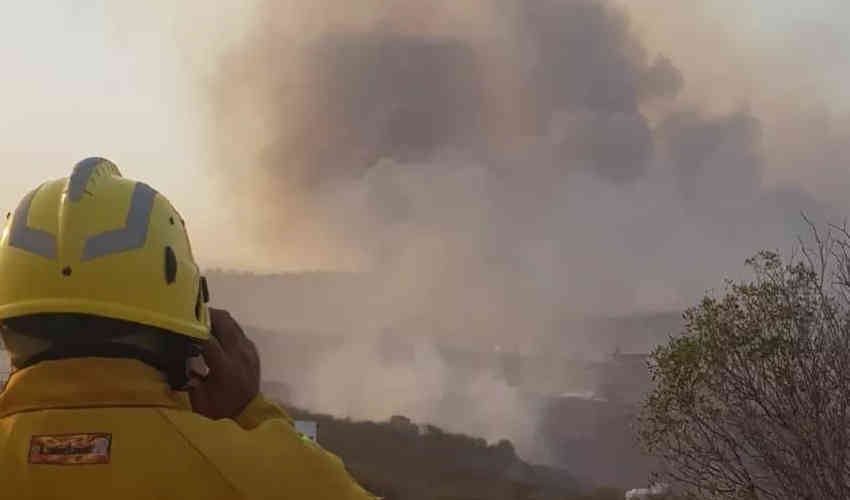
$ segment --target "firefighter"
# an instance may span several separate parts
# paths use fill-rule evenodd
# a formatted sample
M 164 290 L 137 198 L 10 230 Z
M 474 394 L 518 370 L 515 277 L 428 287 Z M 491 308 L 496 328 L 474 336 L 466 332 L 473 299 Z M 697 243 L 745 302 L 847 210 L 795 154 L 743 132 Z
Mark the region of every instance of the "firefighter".
M 123 178 L 116 166 L 104 158 L 89 158 L 77 164 L 68 178 L 46 182 L 28 194 L 8 218 L 0 242 L 0 324 L 13 372 L 0 398 L 0 498 L 31 499 L 69 498 L 279 499 L 374 499 L 352 479 L 338 458 L 296 433 L 290 416 L 259 394 L 260 366 L 257 350 L 228 312 L 208 307 L 209 291 L 195 261 L 183 219 L 166 198 L 146 184 Z

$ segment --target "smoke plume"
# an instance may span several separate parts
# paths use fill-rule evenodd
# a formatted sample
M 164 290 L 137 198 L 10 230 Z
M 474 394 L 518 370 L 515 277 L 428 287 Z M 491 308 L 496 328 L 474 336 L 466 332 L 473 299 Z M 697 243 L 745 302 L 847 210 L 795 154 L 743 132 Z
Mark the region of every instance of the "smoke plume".
M 471 0 L 423 3 L 369 0 L 352 5 L 320 1 L 300 10 L 266 2 L 252 36 L 222 59 L 215 90 L 218 169 L 228 175 L 228 200 L 253 232 L 257 254 L 286 268 L 357 270 L 365 274 L 356 290 L 330 305 L 314 304 L 320 320 L 352 339 L 316 367 L 307 404 L 361 418 L 386 418 L 397 412 L 472 432 L 503 433 L 521 442 L 531 442 L 536 416 L 505 383 L 484 377 L 461 383 L 449 374 L 433 345 L 420 343 L 407 363 L 386 362 L 377 353 L 373 339 L 386 334 L 415 338 L 422 336 L 489 350 L 499 343 L 526 353 L 558 350 L 573 358 L 593 355 L 566 324 L 580 316 L 682 308 L 727 277 L 737 277 L 744 259 L 760 248 L 789 249 L 802 230 L 800 211 L 822 221 L 835 214 L 830 198 L 817 198 L 796 184 L 767 185 L 765 172 L 776 158 L 835 163 L 844 156 L 847 133 L 824 134 L 796 126 L 815 142 L 776 140 L 793 134 L 766 123 L 747 105 L 725 112 L 680 97 L 689 83 L 674 59 L 645 45 L 625 11 L 604 0 Z M 491 429 L 495 413 L 528 424 Z M 468 396 L 463 404 L 453 404 L 447 394 L 457 391 Z M 824 118 L 814 128 L 836 129 Z M 846 185 L 847 175 L 832 173 Z

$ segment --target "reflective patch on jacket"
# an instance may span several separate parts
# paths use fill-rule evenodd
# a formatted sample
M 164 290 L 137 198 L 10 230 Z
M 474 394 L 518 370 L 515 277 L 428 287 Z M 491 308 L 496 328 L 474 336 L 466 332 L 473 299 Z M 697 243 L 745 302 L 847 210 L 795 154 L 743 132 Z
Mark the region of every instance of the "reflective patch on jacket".
M 37 465 L 100 465 L 109 464 L 112 435 L 105 433 L 86 433 L 84 434 L 43 435 L 31 437 L 29 455 L 29 463 Z

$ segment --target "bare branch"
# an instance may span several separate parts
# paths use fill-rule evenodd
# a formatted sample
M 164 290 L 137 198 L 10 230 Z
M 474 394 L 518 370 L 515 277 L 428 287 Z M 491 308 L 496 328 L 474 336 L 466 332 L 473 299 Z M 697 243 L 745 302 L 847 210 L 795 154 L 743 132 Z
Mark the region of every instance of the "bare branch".
M 665 472 L 660 476 L 679 485 L 684 492 L 698 498 L 737 499 L 850 499 L 850 284 L 850 232 L 845 221 L 841 226 L 831 225 L 822 232 L 803 214 L 810 231 L 810 240 L 799 239 L 799 250 L 785 263 L 774 252 L 763 252 L 748 260 L 756 275 L 751 283 L 731 283 L 724 298 L 707 298 L 686 313 L 686 330 L 655 351 L 650 364 L 656 386 L 643 405 L 640 423 L 640 438 L 646 448 L 665 462 Z

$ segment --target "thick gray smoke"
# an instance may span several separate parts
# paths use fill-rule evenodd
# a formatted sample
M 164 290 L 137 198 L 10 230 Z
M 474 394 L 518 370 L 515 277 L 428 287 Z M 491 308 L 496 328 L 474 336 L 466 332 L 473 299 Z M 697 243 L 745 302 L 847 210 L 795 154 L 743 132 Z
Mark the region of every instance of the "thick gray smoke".
M 634 32 L 626 14 L 602 0 L 470 0 L 414 6 L 412 2 L 358 2 L 357 9 L 323 1 L 299 14 L 268 3 L 253 36 L 223 61 L 216 88 L 220 169 L 230 177 L 229 200 L 255 230 L 257 252 L 278 257 L 282 267 L 355 269 L 366 273 L 359 289 L 328 307 L 311 303 L 322 326 L 350 336 L 352 344 L 316 367 L 308 405 L 357 417 L 384 418 L 398 412 L 494 438 L 501 433 L 519 441 L 520 451 L 531 439 L 536 415 L 523 409 L 515 390 L 485 376 L 459 384 L 448 375 L 434 347 L 418 340 L 413 363 L 386 364 L 365 339 L 387 334 L 438 339 L 487 350 L 502 344 L 526 353 L 561 351 L 568 357 L 600 355 L 568 325 L 578 316 L 678 309 L 740 271 L 744 259 L 760 248 L 789 249 L 802 230 L 800 211 L 823 221 L 830 209 L 796 187 L 764 187 L 765 154 L 762 121 L 745 109 L 723 116 L 676 101 L 687 80 L 673 61 L 645 46 Z M 454 389 L 470 397 L 447 412 L 446 394 Z M 286 304 L 280 304 L 281 326 L 286 326 Z

